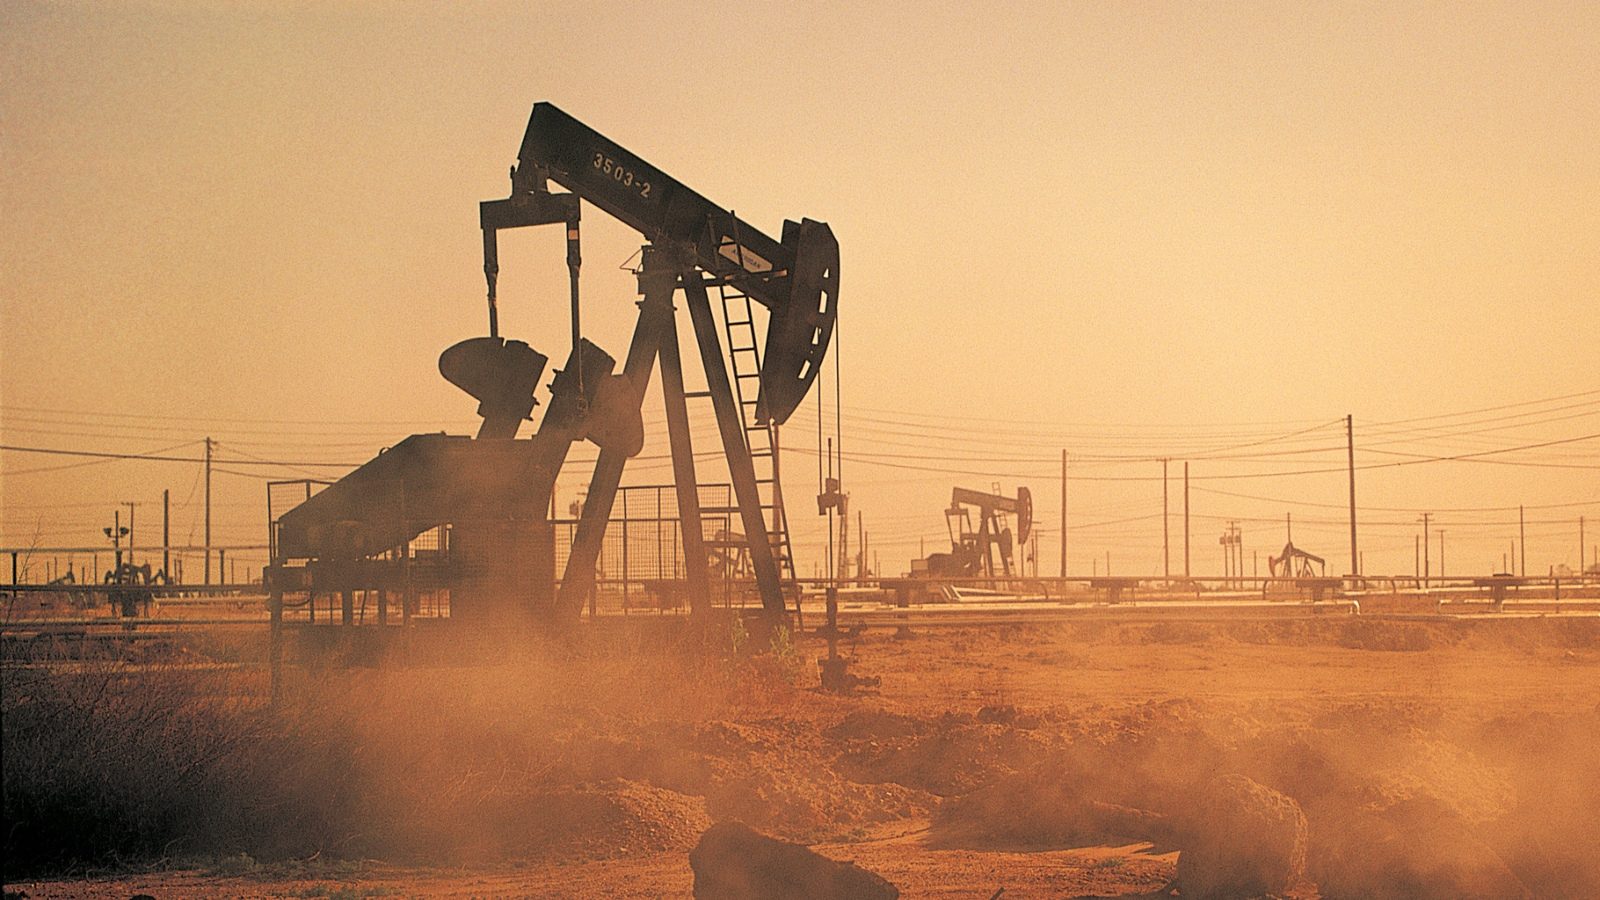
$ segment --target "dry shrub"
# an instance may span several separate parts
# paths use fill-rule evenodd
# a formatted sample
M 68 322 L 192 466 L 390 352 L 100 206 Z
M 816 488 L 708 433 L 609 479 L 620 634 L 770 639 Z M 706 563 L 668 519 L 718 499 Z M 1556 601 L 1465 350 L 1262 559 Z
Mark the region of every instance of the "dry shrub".
M 629 652 L 595 642 L 562 649 L 560 657 L 528 652 L 491 666 L 434 669 L 332 670 L 312 674 L 290 669 L 284 705 L 267 707 L 263 672 L 80 662 L 71 670 L 4 670 L 3 713 L 5 852 L 11 877 L 190 855 L 246 854 L 268 860 L 313 854 L 443 861 L 480 857 L 487 846 L 506 858 L 544 854 L 551 844 L 529 838 L 563 814 L 576 812 L 585 832 L 552 852 L 606 853 L 643 843 L 639 831 L 667 834 L 676 820 L 697 832 L 706 822 L 701 800 L 681 802 L 649 785 L 619 782 L 584 789 L 557 778 L 588 752 L 583 733 L 616 741 L 660 723 L 689 724 L 792 704 L 796 690 L 777 666 L 703 653 Z M 594 774 L 627 780 L 640 778 L 638 771 Z M 707 784 L 681 779 L 694 793 L 707 794 Z
M 265 755 L 275 733 L 273 720 L 253 697 L 260 679 L 171 668 L 158 669 L 135 675 L 117 663 L 79 664 L 67 674 L 45 675 L 36 670 L 5 669 L 0 692 L 3 721 L 5 852 L 11 875 L 154 856 L 203 845 L 232 849 L 245 841 L 268 798 L 254 794 L 247 780 L 269 759 Z

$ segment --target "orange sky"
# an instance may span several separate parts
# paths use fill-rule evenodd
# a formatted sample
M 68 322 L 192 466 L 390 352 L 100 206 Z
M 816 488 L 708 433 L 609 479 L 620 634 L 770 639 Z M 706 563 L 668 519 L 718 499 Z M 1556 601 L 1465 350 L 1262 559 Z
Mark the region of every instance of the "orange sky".
M 1057 455 L 1143 457 L 1075 464 L 1068 514 L 1070 571 L 1161 572 L 1160 457 L 1192 458 L 1195 571 L 1218 571 L 1223 520 L 1242 518 L 1247 552 L 1281 547 L 1283 513 L 1294 511 L 1296 542 L 1348 570 L 1343 474 L 1214 478 L 1343 465 L 1342 416 L 1355 415 L 1359 465 L 1524 446 L 1600 434 L 1600 107 L 1600 8 L 1592 4 L 675 4 L 586 4 L 0 3 L 0 444 L 138 453 L 216 436 L 225 457 L 357 462 L 412 431 L 471 429 L 473 404 L 436 375 L 437 352 L 484 329 L 476 202 L 503 195 L 531 104 L 546 98 L 774 236 L 785 217 L 828 220 L 841 241 L 845 477 L 888 572 L 942 542 L 949 487 L 1030 484 L 1041 503 L 1043 569 L 1056 570 Z M 1528 504 L 1528 571 L 1578 562 L 1577 516 L 1600 536 L 1600 439 L 1359 474 L 1367 571 L 1410 572 L 1418 513 L 1437 511 L 1453 571 L 1496 569 Z M 174 491 L 175 539 L 198 534 L 194 463 L 113 462 L 44 471 L 76 459 L 0 452 L 0 544 L 90 545 L 120 500 L 140 500 L 140 523 L 155 522 L 162 488 Z M 502 329 L 558 360 L 566 355 L 565 274 L 557 232 L 503 240 Z M 620 268 L 641 239 L 591 207 L 585 221 L 585 333 L 619 357 L 627 348 L 634 284 Z M 814 408 L 790 431 L 787 482 L 803 575 L 816 560 Z M 217 541 L 260 543 L 265 533 L 262 477 L 217 476 Z M 1173 485 L 1173 568 L 1181 568 L 1181 488 Z M 659 463 L 631 468 L 630 481 L 665 480 Z M 561 481 L 568 496 L 588 477 L 572 467 Z M 253 475 L 293 476 L 293 469 L 251 466 Z

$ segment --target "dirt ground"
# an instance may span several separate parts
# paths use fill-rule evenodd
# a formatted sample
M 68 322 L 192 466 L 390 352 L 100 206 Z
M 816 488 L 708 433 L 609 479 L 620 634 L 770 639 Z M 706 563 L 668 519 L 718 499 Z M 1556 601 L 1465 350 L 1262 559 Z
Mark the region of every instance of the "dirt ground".
M 810 689 L 821 644 L 809 638 L 798 649 L 807 669 L 797 687 L 766 685 L 712 702 L 619 702 L 603 710 L 549 688 L 519 687 L 492 715 L 524 707 L 539 731 L 515 752 L 535 755 L 492 774 L 499 786 L 428 810 L 429 821 L 407 825 L 420 846 L 450 849 L 423 866 L 420 853 L 372 857 L 353 839 L 336 868 L 302 860 L 292 867 L 254 862 L 9 886 L 31 897 L 688 897 L 693 883 L 686 853 L 710 822 L 732 818 L 882 874 L 908 897 L 1054 897 L 1167 896 L 1184 845 L 1208 825 L 1195 806 L 1201 784 L 1218 775 L 1239 773 L 1298 801 L 1311 829 L 1304 876 L 1283 897 L 1600 897 L 1600 691 L 1600 618 L 1478 618 L 1458 621 L 1373 620 L 1065 625 L 929 630 L 901 639 L 882 629 L 845 643 L 859 673 L 881 677 L 879 689 L 844 698 Z M 1155 829 L 1090 813 L 1103 809 L 1138 810 L 1171 825 Z

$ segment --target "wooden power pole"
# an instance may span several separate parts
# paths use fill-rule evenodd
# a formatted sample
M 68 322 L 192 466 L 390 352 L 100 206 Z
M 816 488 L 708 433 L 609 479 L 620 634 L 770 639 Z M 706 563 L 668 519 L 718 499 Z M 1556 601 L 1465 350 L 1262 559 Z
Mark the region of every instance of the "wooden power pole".
M 1184 466 L 1184 576 L 1188 579 L 1191 575 L 1191 548 L 1189 492 L 1189 463 L 1185 460 Z
M 1168 460 L 1163 458 L 1163 558 L 1164 562 L 1163 569 L 1164 577 L 1170 578 L 1170 538 L 1168 508 Z
M 1067 452 L 1064 447 L 1061 452 L 1061 491 L 1060 546 L 1059 576 L 1064 579 L 1067 574 L 1067 544 L 1066 521 L 1067 483 Z
M 1347 463 L 1349 494 L 1349 518 L 1350 540 L 1351 566 L 1352 574 L 1361 574 L 1360 565 L 1360 557 L 1357 546 L 1356 506 L 1355 483 L 1353 456 L 1353 416 L 1348 414 L 1346 418 L 1347 434 Z
M 204 480 L 204 541 L 205 545 L 204 584 L 211 585 L 211 556 L 212 534 L 211 526 L 212 500 L 211 485 L 213 440 L 209 437 L 205 437 Z

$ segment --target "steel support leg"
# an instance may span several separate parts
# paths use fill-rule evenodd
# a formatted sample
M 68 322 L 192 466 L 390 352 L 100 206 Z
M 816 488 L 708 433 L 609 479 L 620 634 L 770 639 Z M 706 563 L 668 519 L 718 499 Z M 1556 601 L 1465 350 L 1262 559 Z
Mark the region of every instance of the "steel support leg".
M 681 538 L 683 547 L 691 613 L 698 617 L 708 612 L 710 605 L 707 559 L 703 539 L 697 477 L 693 456 L 692 436 L 688 420 L 678 335 L 675 322 L 662 336 L 659 349 L 664 400 L 671 450 Z
M 595 582 L 595 566 L 627 456 L 619 450 L 602 447 L 590 484 L 577 530 L 559 588 L 554 613 L 557 621 L 566 622 L 577 618 Z M 647 383 L 652 373 L 658 349 L 667 330 L 674 327 L 672 298 L 678 278 L 679 266 L 655 248 L 646 247 L 643 255 L 640 288 L 643 298 L 639 305 L 640 312 L 623 371 L 633 391 L 635 409 L 641 404 Z
M 746 438 L 744 418 L 734 399 L 704 281 L 699 271 L 687 271 L 683 279 L 684 292 L 705 369 L 707 385 L 713 404 L 763 607 L 773 621 L 781 621 L 785 615 L 779 575 L 762 509 L 753 463 Z

